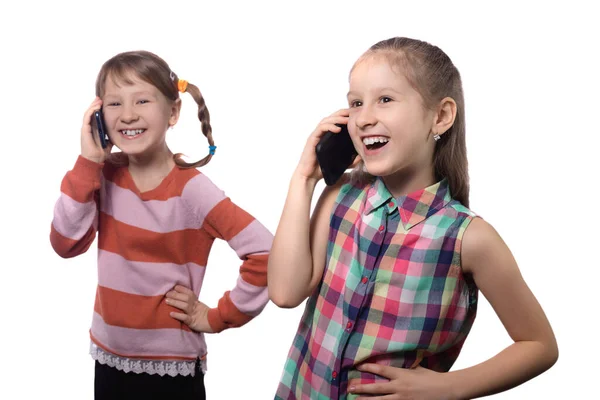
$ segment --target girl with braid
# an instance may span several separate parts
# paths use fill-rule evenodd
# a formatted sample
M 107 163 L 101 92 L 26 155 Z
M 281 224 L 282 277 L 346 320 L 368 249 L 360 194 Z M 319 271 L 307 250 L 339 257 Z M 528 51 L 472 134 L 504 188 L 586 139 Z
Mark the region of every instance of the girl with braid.
M 95 399 L 145 398 L 205 399 L 203 376 L 206 370 L 206 344 L 204 335 L 243 325 L 260 313 L 268 301 L 266 268 L 273 236 L 263 225 L 234 203 L 214 184 L 196 168 L 207 164 L 215 153 L 209 113 L 200 90 L 194 85 L 180 79 L 160 57 L 144 50 L 118 54 L 103 65 L 96 81 L 96 98 L 85 112 L 81 132 L 81 152 L 73 168 L 64 176 L 51 227 L 50 240 L 55 252 L 66 259 L 85 253 L 98 234 L 98 283 L 90 333 L 90 352 L 95 362 Z M 226 240 L 242 261 L 238 283 L 219 300 L 217 307 L 211 308 L 198 300 L 210 250 L 215 238 Z M 178 122 L 181 106 L 180 92 L 190 94 L 197 104 L 202 130 L 209 143 L 209 154 L 199 162 L 188 163 L 168 148 L 165 140 L 167 130 Z M 93 123 L 93 114 L 101 108 L 109 142 L 104 149 Z M 110 153 L 113 145 L 122 152 Z

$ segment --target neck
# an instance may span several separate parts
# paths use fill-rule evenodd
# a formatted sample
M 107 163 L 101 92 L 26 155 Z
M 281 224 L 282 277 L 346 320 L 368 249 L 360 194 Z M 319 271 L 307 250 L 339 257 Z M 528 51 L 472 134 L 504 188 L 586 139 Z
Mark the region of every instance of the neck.
M 165 144 L 164 148 L 159 151 L 156 151 L 149 154 L 135 155 L 128 155 L 129 165 L 128 167 L 131 174 L 137 176 L 151 175 L 152 176 L 166 176 L 172 169 L 175 165 L 173 158 L 173 154 Z
M 402 196 L 407 195 L 416 191 L 423 189 L 436 183 L 435 175 L 433 166 L 424 167 L 417 167 L 413 169 L 409 169 L 398 171 L 394 174 L 383 177 L 382 178 L 386 186 L 392 195 L 396 198 Z

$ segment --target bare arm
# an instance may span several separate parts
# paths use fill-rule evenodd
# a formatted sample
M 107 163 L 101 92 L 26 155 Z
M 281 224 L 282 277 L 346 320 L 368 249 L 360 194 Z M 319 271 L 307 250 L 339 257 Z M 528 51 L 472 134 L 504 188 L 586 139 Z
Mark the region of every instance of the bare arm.
M 492 358 L 478 365 L 446 374 L 453 392 L 458 399 L 469 399 L 489 395 L 510 389 L 531 379 L 550 368 L 558 359 L 558 348 L 554 334 L 542 308 L 525 282 L 509 249 L 493 227 L 477 217 L 467 229 L 464 236 L 462 253 L 464 273 L 471 273 L 478 287 L 491 304 L 509 334 L 515 343 L 511 345 Z
M 270 254 L 268 266 L 268 280 L 269 294 L 272 301 L 280 307 L 291 308 L 296 307 L 306 299 L 318 284 L 322 275 L 326 260 L 327 239 L 329 230 L 329 221 L 335 200 L 341 185 L 326 188 L 319 199 L 311 219 L 309 218 L 310 206 L 315 184 L 295 175 L 291 182 L 287 198 Z
M 310 207 L 315 187 L 322 175 L 316 159 L 315 148 L 321 137 L 326 131 L 339 132 L 340 128 L 334 124 L 347 124 L 349 110 L 340 110 L 322 121 L 308 139 L 299 164 L 290 182 L 288 194 L 269 257 L 267 278 L 270 298 L 279 307 L 292 308 L 297 306 L 305 300 L 319 283 L 325 264 L 329 220 L 334 202 L 342 183 L 325 188 L 310 219 Z

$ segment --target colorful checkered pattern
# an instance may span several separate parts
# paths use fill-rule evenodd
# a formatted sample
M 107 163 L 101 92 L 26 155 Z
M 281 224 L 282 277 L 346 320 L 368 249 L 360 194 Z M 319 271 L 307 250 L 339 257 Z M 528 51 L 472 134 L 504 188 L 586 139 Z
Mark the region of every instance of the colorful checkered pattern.
M 474 214 L 452 198 L 446 179 L 425 189 L 394 199 L 380 178 L 372 183 L 365 185 L 344 185 L 339 194 L 331 220 L 326 266 L 322 282 L 309 299 L 286 363 L 275 399 L 349 399 L 357 397 L 347 393 L 349 379 L 358 379 L 363 383 L 370 383 L 384 378 L 356 370 L 359 364 L 369 362 L 409 369 L 418 365 L 438 371 L 448 371 L 456 359 L 475 318 L 478 290 L 470 277 L 462 274 L 460 257 L 461 239 Z

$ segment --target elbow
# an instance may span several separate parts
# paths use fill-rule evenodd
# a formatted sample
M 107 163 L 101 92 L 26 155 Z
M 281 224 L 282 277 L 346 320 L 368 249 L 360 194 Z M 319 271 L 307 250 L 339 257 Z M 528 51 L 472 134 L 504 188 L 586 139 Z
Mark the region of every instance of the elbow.
M 66 259 L 73 258 L 81 253 L 77 251 L 78 249 L 68 245 L 58 240 L 54 240 L 53 241 L 51 237 L 51 245 L 55 253 L 62 258 Z
M 536 375 L 543 373 L 548 370 L 555 365 L 557 361 L 559 356 L 559 352 L 557 344 L 555 339 L 550 340 L 537 342 L 541 345 L 538 358 L 537 371 L 538 371 Z
M 287 309 L 296 307 L 302 303 L 303 299 L 298 300 L 285 291 L 283 290 L 275 290 L 269 285 L 269 298 L 274 304 L 280 308 L 285 308 Z
M 64 259 L 68 259 L 73 258 L 80 254 L 80 252 L 78 252 L 70 246 L 67 246 L 59 242 L 52 240 L 51 241 L 51 245 L 55 253 L 59 256 Z
M 558 346 L 556 341 L 554 340 L 550 346 L 548 352 L 547 369 L 548 369 L 555 365 L 558 360 L 559 356 L 559 351 Z
M 69 252 L 65 252 L 60 250 L 55 249 L 55 253 L 59 256 L 64 259 L 68 259 L 76 257 L 74 256 L 76 255 Z
M 70 252 L 68 248 L 57 243 L 51 238 L 51 246 L 56 254 L 62 258 L 65 259 L 72 258 L 73 256 Z

